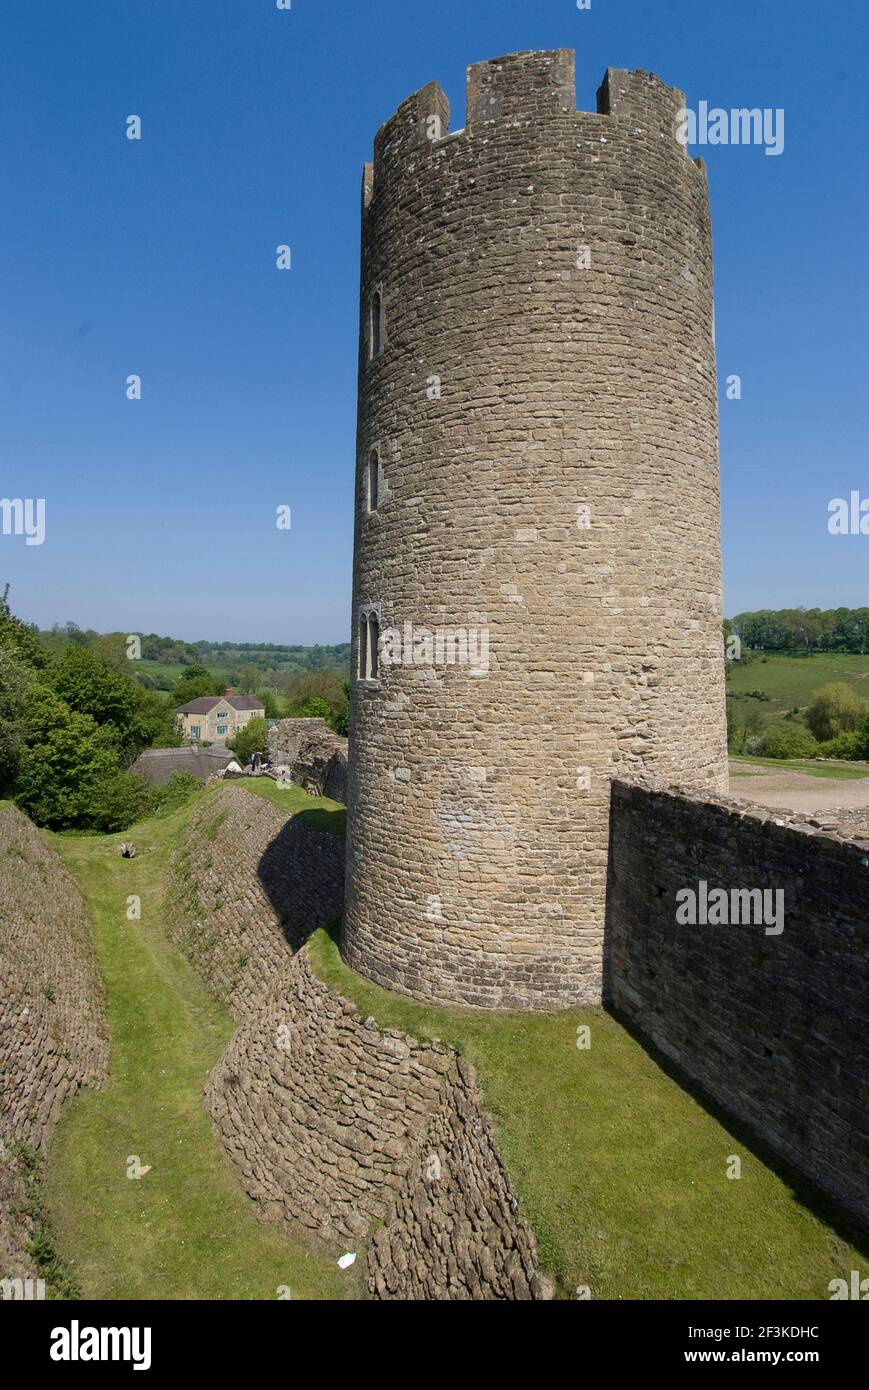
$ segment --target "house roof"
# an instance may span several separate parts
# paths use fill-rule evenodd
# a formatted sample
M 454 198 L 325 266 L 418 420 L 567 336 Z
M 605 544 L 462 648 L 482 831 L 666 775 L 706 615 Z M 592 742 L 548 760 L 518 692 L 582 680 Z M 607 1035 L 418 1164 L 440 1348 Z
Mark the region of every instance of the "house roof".
M 265 710 L 264 703 L 254 696 L 244 695 L 236 695 L 228 696 L 224 695 L 217 697 L 200 697 L 178 708 L 175 712 L 185 714 L 205 714 L 210 712 L 219 704 L 229 704 L 235 711 Z
M 233 753 L 221 746 L 195 749 L 190 747 L 144 750 L 131 766 L 131 771 L 146 778 L 151 783 L 162 783 L 175 771 L 188 771 L 203 781 L 210 775 L 231 763 L 236 758 Z

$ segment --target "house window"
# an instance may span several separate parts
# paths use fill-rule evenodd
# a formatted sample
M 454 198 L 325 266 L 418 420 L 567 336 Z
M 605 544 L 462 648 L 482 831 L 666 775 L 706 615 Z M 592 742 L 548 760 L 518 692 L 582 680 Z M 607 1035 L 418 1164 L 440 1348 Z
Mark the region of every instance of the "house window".
M 191 738 L 196 739 L 200 738 L 200 725 L 193 725 L 190 730 L 190 734 Z
M 357 668 L 359 678 L 363 680 L 377 680 L 379 671 L 378 652 L 380 629 L 378 615 L 372 611 L 361 615 L 359 627 L 358 663 Z
M 369 360 L 379 356 L 382 350 L 383 338 L 383 304 L 381 291 L 377 290 L 372 296 L 370 310 L 369 355 Z
M 217 735 L 220 736 L 226 735 L 228 731 L 228 726 L 225 724 L 218 724 L 217 729 Z
M 377 511 L 379 499 L 378 485 L 379 481 L 379 456 L 376 449 L 371 451 L 368 460 L 366 472 L 366 508 L 369 513 Z

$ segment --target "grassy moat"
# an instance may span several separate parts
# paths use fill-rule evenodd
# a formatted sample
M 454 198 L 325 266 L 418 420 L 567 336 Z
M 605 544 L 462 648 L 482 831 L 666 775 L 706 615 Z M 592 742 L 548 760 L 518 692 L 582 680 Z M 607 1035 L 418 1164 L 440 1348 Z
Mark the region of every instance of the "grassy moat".
M 428 1007 L 372 986 L 342 963 L 332 930 L 320 929 L 310 941 L 312 964 L 322 979 L 384 1025 L 451 1042 L 475 1062 L 510 1174 L 561 1298 L 574 1298 L 581 1287 L 603 1299 L 828 1299 L 828 1281 L 864 1267 L 867 1259 L 802 1204 L 785 1182 L 663 1071 L 632 1036 L 600 1009 L 554 1015 L 502 1014 Z M 148 820 L 119 836 L 50 836 L 87 898 L 106 990 L 111 1038 L 110 1082 L 103 1093 L 82 1093 L 64 1114 L 49 1157 L 45 1190 L 56 1241 L 85 1298 L 355 1299 L 364 1295 L 364 1257 L 345 1273 L 335 1266 L 339 1250 L 311 1252 L 262 1222 L 219 1149 L 201 1097 L 206 1078 L 232 1036 L 234 1021 L 211 997 L 164 930 L 163 891 L 168 856 L 210 788 L 168 817 Z M 342 808 L 260 780 L 239 783 L 320 829 L 343 830 Z M 127 1161 L 134 1154 L 151 1170 L 138 1181 L 127 1178 Z M 116 850 L 122 838 L 135 841 L 139 857 L 124 861 Z M 129 895 L 141 898 L 141 920 L 127 919 Z M 742 1158 L 742 1178 L 727 1179 L 732 1155 Z M 590 1028 L 590 1048 L 577 1048 L 578 1028 Z

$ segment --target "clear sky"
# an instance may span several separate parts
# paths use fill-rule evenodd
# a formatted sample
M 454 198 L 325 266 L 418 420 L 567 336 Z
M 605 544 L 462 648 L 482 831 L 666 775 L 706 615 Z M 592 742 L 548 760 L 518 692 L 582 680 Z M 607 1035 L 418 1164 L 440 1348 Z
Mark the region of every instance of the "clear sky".
M 777 158 L 756 147 L 705 147 L 713 208 L 719 377 L 742 376 L 742 400 L 721 402 L 726 609 L 869 604 L 869 537 L 828 535 L 827 500 L 858 488 L 867 497 L 867 29 L 865 0 L 594 0 L 586 12 L 567 0 L 297 0 L 287 12 L 271 0 L 4 0 L 0 17 L 2 205 L 0 209 L 0 496 L 46 498 L 46 543 L 27 547 L 22 536 L 0 536 L 0 579 L 12 580 L 12 608 L 29 620 L 199 638 L 308 643 L 349 639 L 360 178 L 376 130 L 404 97 L 433 78 L 443 84 L 462 125 L 466 64 L 520 49 L 576 47 L 578 106 L 592 110 L 604 67 L 644 68 L 686 91 L 689 104 L 784 108 L 785 148 Z M 124 382 L 131 372 L 142 375 L 142 401 L 127 401 Z M 279 243 L 292 246 L 292 271 L 274 268 Z M 124 137 L 131 113 L 142 117 L 142 141 Z M 292 507 L 292 530 L 275 527 L 277 506 Z

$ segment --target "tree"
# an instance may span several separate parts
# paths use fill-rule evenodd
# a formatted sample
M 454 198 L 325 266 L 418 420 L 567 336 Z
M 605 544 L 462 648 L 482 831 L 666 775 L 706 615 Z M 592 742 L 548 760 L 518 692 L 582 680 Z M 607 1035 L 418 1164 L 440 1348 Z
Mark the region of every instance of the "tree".
M 816 739 L 822 742 L 831 739 L 840 733 L 845 733 L 855 728 L 867 712 L 867 705 L 848 684 L 833 682 L 819 689 L 806 710 L 806 723 Z
M 72 645 L 47 675 L 51 687 L 72 710 L 89 716 L 99 725 L 110 725 L 116 730 L 119 742 L 131 751 L 144 742 L 142 730 L 137 724 L 145 694 L 125 672 L 114 670 L 90 650 Z
M 22 760 L 16 791 L 16 799 L 38 824 L 55 828 L 88 827 L 93 824 L 91 807 L 100 784 L 119 771 L 119 750 L 110 726 L 99 727 L 89 715 L 68 711 L 67 722 L 50 730 L 44 740 L 29 750 Z
M 24 623 L 12 615 L 8 604 L 9 585 L 7 584 L 0 599 L 0 648 L 11 648 L 26 665 L 37 670 L 44 668 L 48 663 L 48 655 L 43 646 L 37 629 Z
M 255 715 L 239 731 L 232 740 L 227 740 L 227 745 L 234 753 L 243 766 L 249 761 L 253 753 L 258 751 L 262 753 L 266 751 L 268 727 L 266 719 Z
M 87 810 L 87 825 L 104 833 L 111 833 L 125 829 L 148 813 L 152 800 L 152 792 L 145 779 L 126 771 L 119 769 L 97 780 L 91 793 Z
M 7 795 L 13 787 L 26 744 L 27 732 L 27 706 L 33 688 L 34 672 L 21 658 L 16 647 L 0 647 L 0 795 Z
M 204 666 L 191 666 L 185 671 L 172 692 L 172 700 L 173 708 L 177 708 L 195 699 L 208 696 L 217 696 L 224 693 L 225 685 Z

